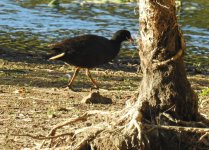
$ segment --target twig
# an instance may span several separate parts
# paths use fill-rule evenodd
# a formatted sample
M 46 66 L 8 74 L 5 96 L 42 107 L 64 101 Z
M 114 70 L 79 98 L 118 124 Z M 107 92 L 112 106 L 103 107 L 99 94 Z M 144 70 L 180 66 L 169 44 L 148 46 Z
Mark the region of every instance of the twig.
M 183 52 L 183 51 L 184 50 L 180 49 L 177 54 L 172 57 L 171 58 L 161 62 L 153 63 L 153 68 L 156 68 L 160 66 L 163 66 L 171 62 L 176 60 L 182 56 Z
M 163 5 L 159 2 L 157 1 L 159 0 L 156 0 L 156 3 L 160 6 L 167 9 L 171 9 L 167 6 Z
M 69 119 L 71 120 L 66 121 L 63 123 L 61 123 L 57 125 L 51 130 L 47 136 L 47 137 L 54 136 L 56 132 L 56 130 L 62 127 L 70 124 L 73 123 L 83 120 L 86 120 L 87 118 L 87 113 L 83 114 L 82 116 L 74 118 Z M 45 140 L 44 140 L 41 145 L 40 148 L 42 148 L 45 143 Z M 51 144 L 52 140 L 51 142 L 50 140 L 50 146 Z
M 199 143 L 203 142 L 205 145 L 209 146 L 209 142 L 204 139 L 207 137 L 209 138 L 209 133 L 207 131 L 205 134 L 200 137 L 198 141 Z
M 29 134 L 11 134 L 11 136 L 24 136 L 32 138 L 37 140 L 41 140 L 52 139 L 64 136 L 68 135 L 69 136 L 73 136 L 73 133 L 62 133 L 64 134 L 59 134 L 55 136 L 48 136 L 46 137 L 41 135 L 37 136 L 36 136 Z
M 83 114 L 82 116 L 74 118 L 69 119 L 71 120 L 66 121 L 63 123 L 61 123 L 57 125 L 52 129 L 48 135 L 48 136 L 52 136 L 55 135 L 57 129 L 62 128 L 60 127 L 66 126 L 72 123 L 79 122 L 77 121 L 82 121 L 87 119 L 87 113 Z

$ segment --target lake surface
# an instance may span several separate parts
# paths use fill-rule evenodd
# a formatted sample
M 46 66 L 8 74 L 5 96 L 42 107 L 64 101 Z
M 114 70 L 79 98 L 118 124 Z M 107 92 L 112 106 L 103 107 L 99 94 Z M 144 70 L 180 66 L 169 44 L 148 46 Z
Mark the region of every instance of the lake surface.
M 48 6 L 49 1 L 45 0 L 0 0 L 0 47 L 11 48 L 20 51 L 31 53 L 39 53 L 47 50 L 46 45 L 51 42 L 58 41 L 62 39 L 88 33 L 100 35 L 110 38 L 114 32 L 120 29 L 126 29 L 130 30 L 133 36 L 137 38 L 139 25 L 138 22 L 138 14 L 133 10 L 137 9 L 137 2 L 121 2 L 117 0 L 114 0 L 114 3 L 109 3 L 102 1 L 93 1 L 95 0 L 85 2 L 77 0 L 71 0 L 61 1 L 59 6 L 52 7 Z M 186 60 L 190 63 L 199 66 L 209 66 L 209 0 L 184 0 L 180 9 L 179 16 L 179 22 L 183 31 L 187 46 Z M 134 50 L 136 46 L 126 47 L 127 48 Z

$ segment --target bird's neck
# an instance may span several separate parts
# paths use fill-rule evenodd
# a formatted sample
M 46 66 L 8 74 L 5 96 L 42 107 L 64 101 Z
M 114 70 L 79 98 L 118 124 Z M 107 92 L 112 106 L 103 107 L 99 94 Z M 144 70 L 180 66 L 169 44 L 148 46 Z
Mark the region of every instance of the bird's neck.
M 124 41 L 122 38 L 115 37 L 113 36 L 111 40 L 117 43 L 121 43 L 120 44 Z
M 120 47 L 121 45 L 123 41 L 122 41 L 118 39 L 111 39 L 111 41 L 113 45 L 113 46 L 121 48 Z
M 114 54 L 112 55 L 117 55 L 119 52 L 121 47 L 121 43 L 123 42 L 119 41 L 116 40 L 112 39 L 111 39 L 112 44 L 114 51 L 113 52 Z

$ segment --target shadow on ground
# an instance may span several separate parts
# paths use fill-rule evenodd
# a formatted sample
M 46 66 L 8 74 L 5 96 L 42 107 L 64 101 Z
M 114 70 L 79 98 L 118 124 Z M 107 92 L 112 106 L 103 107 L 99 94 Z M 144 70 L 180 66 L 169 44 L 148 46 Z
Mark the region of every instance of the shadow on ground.
M 69 79 L 69 75 L 72 76 L 74 71 L 74 67 L 67 65 L 63 62 L 59 61 L 49 61 L 46 59 L 50 56 L 47 54 L 30 54 L 16 51 L 8 49 L 4 49 L 0 48 L 0 67 L 1 65 L 0 74 L 1 80 L 0 84 L 4 85 L 25 86 L 36 87 L 59 88 L 66 87 Z M 139 86 L 137 84 L 140 79 L 141 78 L 137 76 L 136 72 L 138 64 L 137 65 L 137 60 L 133 60 L 128 63 L 127 57 L 123 59 L 119 59 L 104 65 L 97 68 L 92 69 L 92 75 L 98 82 L 102 88 L 113 90 L 129 89 L 130 91 L 130 86 L 135 87 Z M 85 75 L 85 74 L 82 70 L 76 79 L 74 87 L 79 88 L 89 88 L 93 87 L 93 86 L 89 79 Z

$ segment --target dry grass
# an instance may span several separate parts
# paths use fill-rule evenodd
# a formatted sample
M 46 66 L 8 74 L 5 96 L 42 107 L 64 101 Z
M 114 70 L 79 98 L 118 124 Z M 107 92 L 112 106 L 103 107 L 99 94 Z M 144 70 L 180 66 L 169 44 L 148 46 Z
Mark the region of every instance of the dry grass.
M 92 73 L 93 77 L 99 82 L 101 88 L 100 91 L 101 95 L 111 98 L 113 100 L 113 104 L 109 105 L 95 104 L 82 104 L 81 102 L 82 98 L 88 95 L 92 84 L 85 75 L 81 73 L 73 86 L 80 91 L 78 92 L 74 92 L 62 87 L 67 84 L 67 78 L 64 74 L 68 73 L 72 74 L 72 68 L 61 63 L 54 64 L 54 62 L 41 61 L 40 59 L 32 59 L 26 60 L 22 59 L 18 60 L 12 59 L 4 59 L 0 59 L 0 113 L 0 149 L 17 149 L 36 146 L 40 144 L 40 140 L 33 140 L 29 137 L 11 136 L 15 134 L 27 134 L 40 136 L 48 134 L 52 127 L 61 122 L 65 121 L 69 118 L 74 118 L 83 114 L 88 111 L 93 110 L 118 111 L 124 108 L 125 102 L 135 94 L 141 78 L 141 75 L 135 72 L 137 65 L 133 64 L 129 69 L 128 65 L 108 65 L 102 68 L 93 69 Z M 194 89 L 200 94 L 204 88 L 209 87 L 209 78 L 205 75 L 194 75 L 188 77 Z M 209 94 L 200 97 L 199 106 L 199 111 L 209 118 Z M 100 122 L 99 118 L 92 120 L 88 120 L 85 124 L 86 126 Z M 82 124 L 76 123 L 73 127 L 77 128 Z

